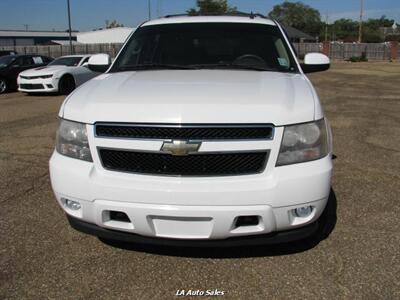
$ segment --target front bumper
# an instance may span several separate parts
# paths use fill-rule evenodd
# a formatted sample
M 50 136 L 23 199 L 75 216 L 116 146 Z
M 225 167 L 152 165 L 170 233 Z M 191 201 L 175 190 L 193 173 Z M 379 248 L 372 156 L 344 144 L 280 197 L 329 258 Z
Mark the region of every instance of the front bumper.
M 53 93 L 58 92 L 58 81 L 55 77 L 44 79 L 26 79 L 18 77 L 18 91 L 22 92 L 31 93 Z
M 243 176 L 223 177 L 188 178 L 138 175 L 107 171 L 95 164 L 68 158 L 54 152 L 50 162 L 50 170 L 52 186 L 59 204 L 69 216 L 74 218 L 74 224 L 91 224 L 82 227 L 91 227 L 90 233 L 103 235 L 105 231 L 110 239 L 114 233 L 115 239 L 126 234 L 138 240 L 137 236 L 178 240 L 219 240 L 254 235 L 274 235 L 274 232 L 293 230 L 316 222 L 323 211 L 329 197 L 332 166 L 331 156 L 312 162 L 272 168 L 264 174 Z M 241 216 L 259 216 L 258 225 L 235 227 L 236 219 Z M 293 210 L 303 206 L 312 206 L 313 210 L 309 217 L 300 218 L 294 215 Z M 110 220 L 109 211 L 123 212 L 129 217 L 130 223 Z M 73 211 L 66 207 L 65 198 L 81 203 L 81 209 Z
M 253 236 L 247 236 L 235 237 L 219 240 L 188 240 L 165 238 L 158 238 L 142 236 L 141 235 L 107 229 L 81 220 L 67 215 L 67 218 L 71 227 L 78 231 L 88 234 L 96 236 L 100 238 L 118 241 L 137 243 L 142 245 L 163 246 L 186 247 L 229 247 L 246 246 L 269 245 L 292 242 L 304 239 L 316 233 L 319 227 L 319 222 L 317 221 L 305 226 L 291 230 Z

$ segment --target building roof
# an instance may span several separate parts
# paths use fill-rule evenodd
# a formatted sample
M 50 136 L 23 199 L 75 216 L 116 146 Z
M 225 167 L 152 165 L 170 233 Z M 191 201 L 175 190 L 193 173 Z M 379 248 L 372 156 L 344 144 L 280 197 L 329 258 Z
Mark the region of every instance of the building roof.
M 0 30 L 0 37 L 65 37 L 65 38 L 69 37 L 69 33 L 68 32 L 56 31 L 32 31 L 12 30 Z M 75 37 L 77 33 L 72 31 L 71 35 Z
M 69 39 L 65 39 L 67 40 L 51 40 L 50 43 L 54 44 L 63 45 L 61 46 L 69 45 L 70 43 Z M 79 45 L 82 44 L 74 40 L 72 40 L 72 44 L 75 45 Z
M 312 36 L 297 29 L 293 27 L 289 26 L 282 26 L 284 27 L 286 31 L 288 36 L 292 39 L 296 39 L 311 40 L 315 40 L 315 37 Z
M 124 27 L 117 27 L 115 28 L 104 29 L 85 32 L 81 32 L 77 34 L 77 41 L 81 43 L 123 43 L 126 39 L 136 28 Z
M 100 34 L 105 33 L 115 33 L 123 31 L 123 32 L 128 31 L 132 31 L 136 28 L 126 27 L 113 27 L 115 28 L 110 28 L 98 29 L 90 31 L 84 32 L 79 32 L 78 31 L 77 36 L 84 37 L 84 36 Z

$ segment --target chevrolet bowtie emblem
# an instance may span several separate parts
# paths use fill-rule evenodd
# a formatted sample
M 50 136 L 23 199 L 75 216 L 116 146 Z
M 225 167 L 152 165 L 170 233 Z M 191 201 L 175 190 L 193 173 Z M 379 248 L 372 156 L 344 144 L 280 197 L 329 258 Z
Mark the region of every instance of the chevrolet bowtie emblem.
M 172 141 L 164 142 L 160 150 L 161 151 L 176 156 L 184 156 L 198 151 L 199 147 L 201 146 L 201 142 L 192 142 L 184 140 L 174 140 Z

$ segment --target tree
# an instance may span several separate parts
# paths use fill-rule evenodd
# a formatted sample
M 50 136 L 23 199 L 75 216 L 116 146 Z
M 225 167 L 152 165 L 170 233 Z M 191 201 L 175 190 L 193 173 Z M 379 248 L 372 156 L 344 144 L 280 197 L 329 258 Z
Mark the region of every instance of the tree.
M 106 20 L 105 23 L 106 23 L 106 27 L 107 29 L 120 27 L 124 27 L 124 25 L 120 23 L 119 23 L 115 20 L 111 21 L 111 22 L 108 20 Z
M 334 23 L 329 25 L 329 32 L 334 32 L 335 39 L 338 40 L 342 40 L 346 42 L 354 42 L 358 40 L 358 34 L 359 22 L 350 19 L 346 19 L 342 18 L 343 19 L 336 20 Z
M 272 10 L 268 15 L 272 18 L 275 19 L 285 25 L 291 26 L 296 28 L 309 34 L 315 36 L 319 35 L 322 27 L 321 17 L 319 11 L 311 7 L 300 2 L 291 2 L 285 1 L 284 3 L 274 6 Z
M 227 0 L 197 0 L 196 2 L 197 8 L 192 8 L 186 12 L 190 15 L 214 15 L 237 12 L 236 11 L 236 7 L 232 7 L 228 5 Z
M 374 19 L 369 19 L 363 23 L 363 42 L 377 43 L 385 41 L 385 38 L 382 29 L 384 27 L 391 27 L 395 21 L 384 16 L 380 18 Z M 346 42 L 354 42 L 358 40 L 358 30 L 359 22 L 349 19 L 340 19 L 329 25 L 328 24 L 329 30 L 327 30 L 333 34 L 336 40 L 342 40 Z
M 382 27 L 391 27 L 395 21 L 393 19 L 389 19 L 384 15 L 383 15 L 378 19 L 369 19 L 363 24 L 373 30 L 377 30 Z

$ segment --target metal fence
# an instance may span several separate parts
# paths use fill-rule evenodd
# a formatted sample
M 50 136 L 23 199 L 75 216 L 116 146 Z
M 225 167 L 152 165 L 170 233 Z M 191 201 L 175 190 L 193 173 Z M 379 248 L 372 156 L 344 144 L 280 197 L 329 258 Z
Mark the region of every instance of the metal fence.
M 56 58 L 61 56 L 70 54 L 70 45 L 39 45 L 37 46 L 10 46 L 0 47 L 0 50 L 11 50 L 15 51 L 19 54 L 37 54 Z M 113 57 L 115 57 L 121 48 L 123 44 L 80 44 L 78 45 L 73 45 L 73 54 L 85 54 L 106 53 Z
M 363 43 L 359 44 L 355 43 L 330 43 L 329 46 L 329 57 L 332 59 L 340 59 L 344 60 L 353 57 L 361 57 L 365 52 L 367 59 L 374 60 L 390 60 L 390 43 Z M 323 43 L 295 43 L 294 47 L 296 50 L 299 57 L 303 58 L 306 53 L 313 52 L 323 52 Z
M 364 53 L 369 60 L 390 60 L 390 43 L 365 43 L 361 44 L 351 43 L 331 43 L 329 46 L 329 55 L 331 59 L 347 59 L 355 56 L 359 57 Z M 57 57 L 70 54 L 70 50 L 69 45 L 48 45 L 44 46 L 8 46 L 0 47 L 0 50 L 13 50 L 21 54 L 38 54 L 53 57 Z M 117 55 L 123 44 L 81 44 L 77 45 L 73 45 L 73 54 L 83 54 L 106 53 L 114 57 Z M 306 53 L 315 52 L 323 52 L 323 43 L 295 43 L 294 46 L 300 59 L 303 58 Z M 400 46 L 399 49 L 399 53 L 397 57 L 400 57 Z
M 299 58 L 303 58 L 305 54 L 312 52 L 322 52 L 323 46 L 323 44 L 321 43 L 294 43 L 293 45 L 296 51 Z
M 354 56 L 359 57 L 364 53 L 367 59 L 374 60 L 390 60 L 390 48 L 389 44 L 383 43 L 369 43 L 367 44 L 331 44 L 330 51 L 330 57 L 333 59 L 347 59 Z

